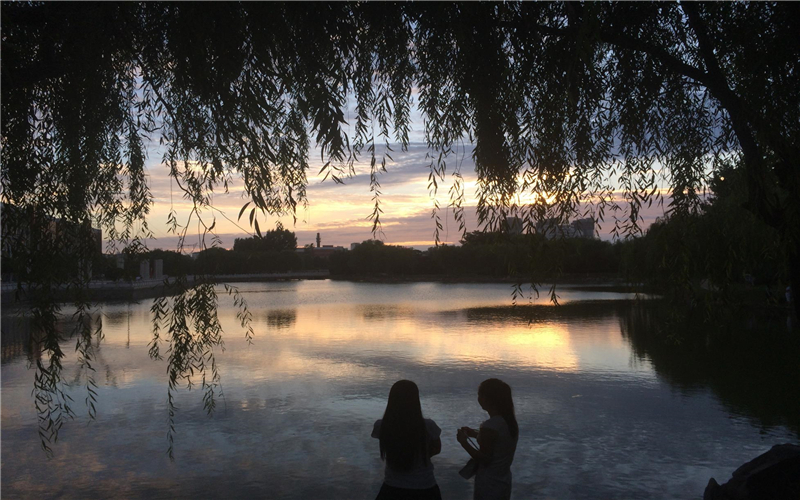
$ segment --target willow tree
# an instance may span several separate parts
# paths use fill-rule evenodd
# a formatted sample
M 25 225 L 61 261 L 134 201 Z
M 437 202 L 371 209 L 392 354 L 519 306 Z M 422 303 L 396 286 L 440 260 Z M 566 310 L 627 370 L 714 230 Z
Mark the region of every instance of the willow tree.
M 420 108 L 429 153 L 433 227 L 438 242 L 440 197 L 450 207 L 464 232 L 465 197 L 458 153 L 462 144 L 470 142 L 479 185 L 477 207 L 480 224 L 496 228 L 507 215 L 522 216 L 529 231 L 537 220 L 591 211 L 621 235 L 641 233 L 640 211 L 644 205 L 667 201 L 670 212 L 696 212 L 709 178 L 723 165 L 737 165 L 748 179 L 748 209 L 779 232 L 789 260 L 792 283 L 800 289 L 800 179 L 798 133 L 800 126 L 800 13 L 793 3 L 449 3 L 193 4 L 171 3 L 2 3 L 2 197 L 4 241 L 15 240 L 20 279 L 34 299 L 33 316 L 44 335 L 36 382 L 43 428 L 57 430 L 67 402 L 61 388 L 60 363 L 63 356 L 54 324 L 58 312 L 52 292 L 62 283 L 52 271 L 53 253 L 84 251 L 84 245 L 65 244 L 48 226 L 57 217 L 73 224 L 78 242 L 91 221 L 119 246 L 137 249 L 148 235 L 147 214 L 152 202 L 144 166 L 146 145 L 156 141 L 176 189 L 194 205 L 189 219 L 213 235 L 214 221 L 207 216 L 213 193 L 240 184 L 250 201 L 241 209 L 258 233 L 265 216 L 292 214 L 307 203 L 306 186 L 311 152 L 321 158 L 323 175 L 343 183 L 361 161 L 369 164 L 374 230 L 380 229 L 380 173 L 408 146 L 412 106 Z M 170 392 L 185 380 L 192 365 L 209 372 L 210 409 L 215 385 L 213 350 L 221 341 L 213 286 L 203 282 L 154 303 L 154 357 L 165 340 L 170 354 Z M 78 347 L 86 366 L 90 404 L 92 395 L 89 301 L 85 293 L 77 293 Z M 189 224 L 172 213 L 169 229 L 183 237 Z M 67 286 L 85 292 L 86 280 L 79 274 Z M 244 305 L 239 319 L 249 329 L 249 317 Z M 350 102 L 356 106 L 350 124 L 345 121 Z M 447 195 L 437 193 L 439 185 L 450 185 Z

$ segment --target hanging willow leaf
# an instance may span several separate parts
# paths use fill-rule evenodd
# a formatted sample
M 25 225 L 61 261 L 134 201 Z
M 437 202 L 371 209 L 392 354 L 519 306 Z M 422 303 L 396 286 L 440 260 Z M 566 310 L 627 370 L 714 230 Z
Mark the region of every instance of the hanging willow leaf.
M 113 244 L 135 255 L 151 235 L 147 218 L 153 202 L 145 169 L 146 144 L 157 143 L 174 188 L 193 205 L 185 223 L 171 209 L 167 225 L 184 243 L 191 222 L 200 224 L 202 246 L 215 223 L 204 218 L 214 193 L 237 178 L 248 200 L 238 217 L 250 206 L 250 222 L 260 236 L 256 209 L 267 216 L 293 215 L 308 203 L 306 192 L 312 147 L 319 156 L 324 177 L 343 183 L 362 154 L 370 159 L 373 230 L 380 231 L 380 173 L 391 168 L 390 148 L 407 149 L 414 91 L 428 151 L 432 226 L 437 244 L 442 226 L 438 188 L 455 179 L 449 202 L 461 227 L 464 207 L 472 205 L 459 181 L 459 145 L 470 142 L 478 180 L 476 209 L 483 228 L 500 229 L 507 216 L 519 215 L 530 232 L 538 221 L 592 213 L 620 237 L 642 234 L 642 207 L 666 201 L 669 214 L 696 214 L 711 176 L 722 167 L 735 167 L 746 180 L 746 208 L 778 232 L 793 286 L 800 288 L 800 90 L 800 18 L 796 2 L 425 3 L 201 3 L 135 2 L 111 3 L 7 2 L 2 4 L 3 41 L 2 84 L 2 223 L 4 254 L 3 269 L 14 269 L 43 338 L 34 394 L 44 437 L 56 437 L 69 407 L 62 385 L 56 290 L 66 286 L 81 305 L 90 304 L 86 280 L 69 275 L 89 255 L 92 244 L 84 228 L 98 225 Z M 159 317 L 197 314 L 190 307 L 215 307 L 214 301 L 203 300 L 182 308 L 155 302 Z M 355 103 L 352 138 L 345 120 L 347 103 Z M 49 229 L 59 219 L 65 228 L 83 228 L 58 233 Z

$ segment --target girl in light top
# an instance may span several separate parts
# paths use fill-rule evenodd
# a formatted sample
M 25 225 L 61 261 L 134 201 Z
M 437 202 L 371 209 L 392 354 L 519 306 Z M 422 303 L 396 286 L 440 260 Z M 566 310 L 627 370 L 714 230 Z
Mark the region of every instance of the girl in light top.
M 488 413 L 490 418 L 482 423 L 479 430 L 463 427 L 457 431 L 457 440 L 477 464 L 475 479 L 474 500 L 509 500 L 511 495 L 512 477 L 510 467 L 514 457 L 519 432 L 514 409 L 510 386 L 498 379 L 490 378 L 481 383 L 478 390 L 478 404 Z M 478 448 L 474 447 L 469 441 L 469 437 L 477 438 Z
M 383 419 L 376 420 L 371 436 L 380 440 L 380 456 L 386 462 L 384 482 L 376 500 L 441 500 L 441 494 L 435 479 L 430 458 L 441 451 L 440 429 L 433 420 L 423 418 L 420 404 L 418 387 L 413 381 L 401 380 L 392 385 Z

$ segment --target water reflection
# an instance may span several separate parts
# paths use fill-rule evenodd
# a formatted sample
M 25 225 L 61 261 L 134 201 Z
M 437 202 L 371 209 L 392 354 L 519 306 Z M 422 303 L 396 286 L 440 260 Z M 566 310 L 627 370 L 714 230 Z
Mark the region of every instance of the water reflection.
M 409 317 L 414 314 L 414 309 L 409 307 L 403 307 L 395 305 L 389 305 L 381 304 L 379 305 L 365 305 L 358 307 L 358 309 L 363 319 L 367 321 L 385 321 L 389 319 L 395 319 L 405 317 Z
M 123 310 L 115 310 L 107 311 L 104 315 L 104 320 L 107 326 L 112 327 L 120 327 L 128 324 L 130 319 L 131 311 L 130 313 L 130 308 Z
M 478 382 L 496 375 L 514 387 L 521 433 L 515 466 L 515 495 L 521 498 L 645 498 L 657 490 L 662 498 L 698 497 L 710 476 L 727 477 L 734 468 L 776 442 L 798 439 L 797 383 L 797 344 L 775 333 L 760 332 L 764 345 L 723 343 L 721 338 L 700 336 L 681 345 L 664 345 L 654 326 L 663 323 L 658 314 L 624 301 L 566 300 L 563 306 L 508 307 L 507 286 L 413 284 L 392 286 L 345 283 L 243 285 L 252 312 L 256 343 L 248 345 L 239 327 L 235 309 L 222 296 L 219 317 L 226 332 L 224 352 L 216 355 L 225 395 L 212 419 L 204 415 L 201 392 L 176 391 L 176 463 L 166 459 L 166 362 L 149 359 L 146 345 L 151 339 L 149 303 L 103 305 L 105 339 L 97 348 L 98 419 L 90 424 L 84 413 L 64 426 L 53 460 L 44 460 L 36 441 L 36 415 L 30 399 L 31 374 L 26 363 L 35 342 L 24 324 L 6 335 L 9 324 L 3 317 L 2 497 L 81 498 L 118 496 L 164 498 L 206 497 L 359 498 L 375 496 L 383 471 L 369 430 L 384 408 L 389 386 L 402 377 L 418 382 L 425 410 L 444 429 L 442 454 L 435 459 L 438 481 L 446 498 L 470 499 L 472 486 L 456 475 L 466 458 L 454 440 L 456 427 L 484 419 L 474 400 Z M 65 374 L 76 374 L 74 360 L 65 363 Z
M 764 427 L 786 425 L 800 435 L 800 398 L 781 397 L 786 394 L 800 394 L 800 341 L 783 330 L 778 322 L 761 319 L 755 335 L 752 321 L 744 328 L 721 337 L 698 331 L 684 337 L 683 343 L 668 342 L 657 326 L 664 323 L 663 310 L 643 303 L 620 301 L 590 301 L 569 303 L 558 307 L 522 306 L 471 307 L 462 310 L 420 311 L 408 306 L 386 305 L 354 305 L 355 316 L 340 308 L 306 311 L 299 316 L 297 308 L 264 310 L 258 334 L 270 338 L 269 331 L 283 331 L 280 340 L 270 339 L 274 354 L 262 358 L 259 365 L 270 372 L 310 379 L 361 377 L 374 378 L 378 370 L 393 366 L 396 372 L 406 371 L 402 364 L 458 366 L 479 365 L 543 369 L 565 372 L 635 372 L 647 377 L 651 362 L 656 374 L 686 394 L 709 388 L 735 413 L 751 417 Z M 21 358 L 31 361 L 42 354 L 29 318 L 17 315 L 4 315 L 2 323 L 2 363 Z M 111 306 L 95 319 L 104 322 L 106 335 L 118 339 L 124 331 L 126 348 L 130 347 L 131 319 L 135 324 L 137 345 L 149 343 L 150 331 L 142 322 L 149 317 L 141 312 L 142 305 L 129 306 Z M 119 381 L 111 362 L 106 359 L 104 344 L 96 340 L 94 350 L 98 372 L 108 386 L 117 387 Z M 220 317 L 231 335 L 235 335 L 234 312 L 221 310 Z M 66 375 L 78 386 L 81 373 L 76 365 Z M 294 345 L 301 340 L 313 342 L 300 352 Z M 245 350 L 240 353 L 249 358 L 254 353 Z M 380 352 L 368 348 L 382 344 Z M 426 335 L 418 335 L 422 323 Z M 70 329 L 61 324 L 61 332 Z M 346 355 L 336 354 L 344 348 Z
M 276 310 L 271 310 L 266 313 L 266 324 L 270 327 L 277 329 L 285 329 L 291 327 L 296 322 L 297 318 L 296 310 L 292 309 L 280 309 Z
M 41 353 L 38 347 L 39 339 L 32 329 L 31 321 L 23 317 L 8 315 L 4 315 L 2 321 L 2 330 L 0 333 L 0 342 L 2 345 L 2 363 L 4 364 L 18 358 L 25 357 L 30 363 L 40 357 Z
M 30 364 L 42 358 L 42 350 L 41 343 L 43 339 L 42 333 L 34 328 L 34 321 L 22 310 L 14 309 L 10 311 L 4 311 L 0 320 L 0 342 L 2 346 L 2 362 L 5 363 L 24 356 Z M 56 334 L 63 341 L 70 340 L 74 335 L 76 322 L 67 317 L 56 322 L 55 327 Z M 86 319 L 96 326 L 102 324 L 99 315 L 95 314 Z
M 604 319 L 617 316 L 619 311 L 628 308 L 629 301 L 624 300 L 586 300 L 578 302 L 568 302 L 559 307 L 543 306 L 529 306 L 525 305 L 513 306 L 475 307 L 466 309 L 468 321 L 480 323 L 490 323 L 514 321 L 532 324 L 545 321 L 550 322 L 559 322 L 567 319 L 571 322 L 592 322 L 598 319 Z
M 658 334 L 658 325 L 665 324 L 668 311 L 656 304 L 635 304 L 623 310 L 620 320 L 622 334 L 630 341 L 633 351 L 638 358 L 651 360 L 656 372 L 678 390 L 689 394 L 709 387 L 732 412 L 752 418 L 761 427 L 787 426 L 800 436 L 800 379 L 800 339 L 795 332 L 787 331 L 780 318 L 748 316 L 747 320 L 736 319 L 733 323 L 740 327 L 726 328 L 722 331 L 702 324 L 681 325 L 685 329 L 678 342 L 665 341 L 664 334 Z

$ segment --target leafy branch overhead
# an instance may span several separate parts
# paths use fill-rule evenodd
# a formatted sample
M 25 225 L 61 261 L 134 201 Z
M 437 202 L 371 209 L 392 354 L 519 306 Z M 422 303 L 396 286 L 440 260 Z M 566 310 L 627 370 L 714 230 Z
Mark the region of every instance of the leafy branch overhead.
M 592 213 L 599 218 L 612 214 L 615 235 L 641 234 L 641 208 L 668 200 L 671 213 L 695 213 L 713 173 L 734 164 L 747 180 L 746 208 L 778 232 L 796 289 L 800 287 L 800 90 L 800 7 L 793 2 L 445 3 L 168 3 L 109 3 L 3 2 L 2 7 L 2 187 L 4 244 L 20 243 L 16 255 L 21 283 L 31 283 L 37 300 L 34 310 L 50 340 L 41 347 L 53 361 L 40 367 L 42 387 L 57 395 L 61 352 L 55 334 L 52 290 L 62 284 L 53 256 L 65 248 L 46 228 L 56 218 L 79 226 L 99 225 L 110 242 L 137 250 L 151 233 L 146 220 L 152 203 L 145 167 L 148 148 L 156 143 L 175 186 L 192 205 L 203 232 L 213 232 L 214 222 L 202 219 L 215 193 L 236 183 L 244 187 L 251 225 L 261 234 L 257 214 L 293 214 L 306 203 L 307 172 L 318 151 L 322 175 L 338 183 L 353 173 L 356 162 L 369 162 L 373 231 L 380 231 L 382 172 L 408 147 L 412 108 L 418 107 L 428 148 L 434 238 L 441 226 L 437 188 L 450 176 L 449 204 L 464 234 L 465 191 L 460 170 L 465 142 L 474 143 L 479 222 L 495 230 L 509 214 L 522 217 L 529 232 L 539 219 Z M 188 225 L 180 225 L 172 212 L 169 227 L 184 238 Z M 43 416 L 66 400 L 43 401 Z M 73 289 L 85 289 L 85 280 L 66 280 Z M 91 372 L 91 350 L 81 352 Z
M 416 87 L 435 178 L 447 175 L 447 161 L 461 140 L 474 140 L 481 222 L 493 222 L 496 214 L 517 211 L 538 219 L 549 209 L 566 216 L 582 201 L 613 202 L 618 187 L 629 205 L 620 232 L 637 231 L 639 207 L 658 194 L 659 179 L 666 182 L 677 207 L 691 207 L 704 185 L 709 167 L 741 154 L 752 183 L 752 209 L 779 223 L 788 207 L 774 180 L 796 178 L 798 95 L 794 77 L 798 61 L 796 8 L 790 4 L 672 4 L 668 3 L 556 4 L 288 4 L 7 4 L 3 4 L 3 175 L 4 201 L 20 205 L 38 202 L 46 212 L 78 221 L 92 215 L 112 237 L 131 238 L 131 231 L 119 233 L 119 222 L 144 221 L 151 201 L 143 171 L 147 141 L 162 143 L 164 163 L 187 198 L 197 205 L 209 204 L 211 194 L 239 178 L 254 207 L 268 214 L 291 213 L 304 202 L 311 144 L 319 147 L 323 175 L 342 181 L 365 152 L 370 158 L 372 191 L 380 195 L 377 173 L 386 168 L 392 144 L 407 147 L 413 91 Z M 345 119 L 349 100 L 355 103 L 352 138 Z M 534 202 L 516 206 L 515 194 Z M 41 199 L 45 187 L 51 188 L 52 200 Z M 376 140 L 385 146 L 377 159 Z M 457 189 L 455 204 L 464 196 Z
M 517 212 L 533 220 L 554 214 L 567 217 L 585 202 L 624 205 L 624 215 L 615 221 L 620 234 L 639 232 L 639 208 L 660 196 L 659 186 L 668 185 L 675 210 L 695 207 L 711 169 L 742 155 L 751 186 L 749 203 L 756 214 L 778 226 L 795 224 L 797 209 L 786 196 L 797 188 L 797 7 L 784 3 L 436 4 L 171 4 L 167 3 L 77 4 L 3 4 L 3 200 L 18 205 L 37 204 L 45 213 L 73 220 L 96 219 L 112 239 L 131 240 L 135 221 L 144 224 L 151 200 L 144 175 L 145 144 L 156 140 L 163 145 L 163 159 L 180 190 L 197 206 L 208 205 L 214 190 L 225 190 L 234 179 L 241 180 L 254 209 L 269 214 L 292 213 L 305 202 L 311 144 L 319 148 L 323 175 L 340 182 L 364 153 L 370 157 L 375 229 L 381 212 L 378 173 L 386 168 L 392 144 L 407 147 L 414 88 L 432 158 L 432 191 L 449 172 L 459 175 L 451 158 L 460 141 L 474 141 L 481 223 L 495 224 L 500 216 Z M 356 103 L 352 138 L 345 118 L 350 101 Z M 451 203 L 460 215 L 464 192 L 456 187 Z

